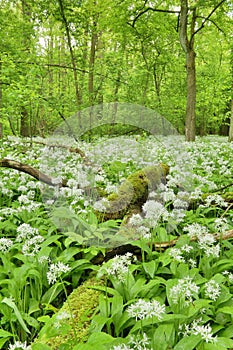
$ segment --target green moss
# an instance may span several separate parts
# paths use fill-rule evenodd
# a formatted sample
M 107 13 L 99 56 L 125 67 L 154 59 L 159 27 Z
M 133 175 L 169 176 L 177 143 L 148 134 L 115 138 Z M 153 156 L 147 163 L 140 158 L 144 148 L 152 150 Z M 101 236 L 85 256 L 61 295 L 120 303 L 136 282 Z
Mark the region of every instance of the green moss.
M 117 193 L 110 194 L 107 198 L 109 202 L 109 208 L 104 212 L 97 212 L 95 213 L 100 221 L 104 221 L 112 219 L 123 219 L 126 214 L 132 210 L 130 209 L 136 210 L 140 208 L 145 202 L 147 200 L 149 191 L 154 191 L 158 186 L 161 182 L 165 182 L 166 176 L 169 172 L 169 167 L 165 164 L 161 164 L 157 166 L 150 166 L 140 170 L 128 176 L 128 177 L 119 187 Z
M 52 350 L 57 350 L 61 344 L 66 344 L 75 345 L 86 342 L 88 338 L 91 319 L 99 303 L 99 298 L 100 292 L 89 287 L 103 285 L 103 281 L 96 280 L 95 278 L 91 278 L 74 290 L 69 296 L 58 313 L 51 318 L 40 331 L 39 336 L 35 343 L 45 344 L 51 347 Z M 74 316 L 58 320 L 65 314 Z

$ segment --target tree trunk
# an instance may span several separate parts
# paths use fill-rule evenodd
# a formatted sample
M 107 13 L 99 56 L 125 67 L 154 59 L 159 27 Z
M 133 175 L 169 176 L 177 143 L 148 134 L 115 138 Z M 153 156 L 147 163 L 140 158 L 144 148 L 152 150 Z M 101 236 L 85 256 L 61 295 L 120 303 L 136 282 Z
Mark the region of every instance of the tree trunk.
M 187 87 L 186 115 L 185 122 L 185 135 L 186 141 L 195 141 L 195 121 L 196 93 L 196 77 L 195 62 L 194 39 L 195 34 L 196 12 L 196 7 L 192 11 L 191 25 L 190 40 L 188 37 L 188 0 L 180 0 L 181 7 L 180 16 L 180 23 L 179 32 L 180 44 L 186 55 Z
M 195 58 L 195 54 L 194 50 L 190 50 L 187 54 L 186 60 L 187 78 L 187 93 L 186 112 L 185 131 L 185 135 L 186 141 L 195 141 L 195 122 L 196 116 L 195 118 L 196 96 L 196 79 Z
M 60 12 L 63 24 L 64 24 L 67 40 L 67 42 L 70 54 L 71 62 L 73 70 L 74 81 L 76 98 L 77 106 L 80 110 L 80 108 L 82 104 L 82 97 L 81 92 L 79 88 L 78 78 L 77 71 L 76 62 L 74 52 L 72 45 L 72 41 L 71 36 L 69 25 L 66 17 L 62 0 L 58 0 Z
M 233 142 L 233 100 L 232 98 L 231 105 L 231 111 L 230 124 L 229 135 L 228 140 L 229 142 Z
M 0 59 L 0 138 L 2 138 L 2 119 L 3 121 L 2 110 L 3 104 L 2 99 L 3 95 L 2 97 L 2 66 L 1 57 Z
M 24 137 L 28 137 L 31 133 L 30 126 L 29 114 L 24 104 L 24 102 L 21 107 L 20 116 L 20 135 Z M 22 8 L 22 15 L 26 25 L 30 24 L 31 18 L 31 12 L 30 7 L 27 1 L 25 0 L 21 0 Z M 24 28 L 23 33 L 23 44 L 26 54 L 30 54 L 31 40 L 31 32 Z M 24 72 L 21 73 L 24 74 Z

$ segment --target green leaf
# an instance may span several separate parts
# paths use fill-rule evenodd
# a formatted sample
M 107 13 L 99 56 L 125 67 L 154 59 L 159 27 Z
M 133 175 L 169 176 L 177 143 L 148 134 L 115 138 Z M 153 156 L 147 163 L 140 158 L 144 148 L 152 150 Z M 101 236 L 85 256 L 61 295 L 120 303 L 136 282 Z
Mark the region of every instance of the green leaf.
M 101 332 L 97 332 L 99 333 L 95 333 L 91 334 L 89 338 L 87 343 L 91 345 L 100 345 L 108 343 L 113 341 L 114 339 L 111 335 Z
M 225 306 L 225 307 L 220 308 L 216 311 L 219 312 L 220 312 L 228 314 L 233 315 L 233 307 L 229 306 Z
M 152 259 L 152 261 L 142 263 L 142 265 L 146 273 L 152 278 L 153 278 L 156 270 L 157 264 L 154 259 L 153 261 Z
M 14 336 L 13 334 L 4 330 L 0 329 L 0 337 L 2 338 Z
M 14 310 L 15 316 L 16 316 L 18 320 L 25 332 L 30 333 L 30 332 L 25 323 L 22 317 L 18 308 L 13 300 L 9 298 L 4 298 L 2 301 L 2 303 L 4 303 Z
M 187 336 L 183 338 L 178 342 L 174 348 L 174 350 L 191 350 L 195 349 L 197 345 L 201 342 L 201 336 L 199 335 L 190 335 L 192 336 Z
M 172 346 L 173 348 L 173 344 L 175 336 L 175 325 L 173 324 L 162 324 L 156 329 L 153 336 L 153 340 L 154 344 L 156 347 L 156 349 L 162 350 L 166 350 Z

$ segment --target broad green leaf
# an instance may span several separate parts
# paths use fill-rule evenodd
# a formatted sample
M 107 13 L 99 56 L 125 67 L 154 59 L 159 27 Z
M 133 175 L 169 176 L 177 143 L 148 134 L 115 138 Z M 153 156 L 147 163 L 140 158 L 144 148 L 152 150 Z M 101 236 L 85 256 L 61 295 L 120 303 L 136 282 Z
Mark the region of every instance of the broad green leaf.
M 152 278 L 153 278 L 156 270 L 157 265 L 159 265 L 154 261 L 156 260 L 152 260 L 152 261 L 142 263 L 142 265 L 146 273 Z
M 15 336 L 13 334 L 2 329 L 0 329 L 0 336 L 1 338 Z
M 199 335 L 190 335 L 192 336 L 187 336 L 183 338 L 178 342 L 174 348 L 174 350 L 191 350 L 195 349 L 197 345 L 201 342 L 201 336 Z
M 30 332 L 25 323 L 18 308 L 13 300 L 9 298 L 4 298 L 2 301 L 2 303 L 4 303 L 14 310 L 14 312 L 18 320 L 22 327 L 25 331 L 25 332 L 30 333 Z
M 219 312 L 220 312 L 228 314 L 233 315 L 233 307 L 229 306 L 225 306 L 225 307 L 220 308 L 216 311 Z

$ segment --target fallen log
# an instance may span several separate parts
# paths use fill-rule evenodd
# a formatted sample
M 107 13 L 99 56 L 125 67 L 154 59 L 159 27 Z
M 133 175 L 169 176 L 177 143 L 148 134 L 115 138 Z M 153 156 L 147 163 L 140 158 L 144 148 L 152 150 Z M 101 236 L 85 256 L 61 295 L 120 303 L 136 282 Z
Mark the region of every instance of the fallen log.
M 47 175 L 43 173 L 37 169 L 29 165 L 16 161 L 8 159 L 4 159 L 0 160 L 0 167 L 11 168 L 24 173 L 28 174 L 38 180 L 51 186 L 66 187 L 67 185 L 67 180 L 65 179 L 58 183 L 57 184 L 56 180 Z
M 128 252 L 132 253 L 137 256 L 141 255 L 141 248 L 136 245 L 130 244 L 126 244 L 114 248 L 110 250 L 106 251 L 105 256 L 101 253 L 94 257 L 94 258 L 91 263 L 98 265 L 111 259 L 117 255 L 123 255 L 127 253 Z M 153 242 L 148 242 L 148 247 L 152 248 L 152 250 L 160 252 L 162 252 L 169 248 L 173 247 L 177 244 L 179 237 L 170 241 L 157 243 Z M 218 233 L 213 233 L 214 238 L 217 240 L 227 240 L 233 238 L 233 230 L 229 230 L 222 234 Z M 197 241 L 198 237 L 192 237 L 189 241 L 193 242 Z
M 160 165 L 146 167 L 128 176 L 128 177 L 118 188 L 117 192 L 110 194 L 107 198 L 107 203 L 106 210 L 100 211 L 96 210 L 95 213 L 99 221 L 104 221 L 118 219 L 123 219 L 125 216 L 130 217 L 131 213 L 140 212 L 142 206 L 146 201 L 148 197 L 149 191 L 155 191 L 160 184 L 166 182 L 166 177 L 169 173 L 169 169 L 168 165 L 164 164 L 158 164 Z

